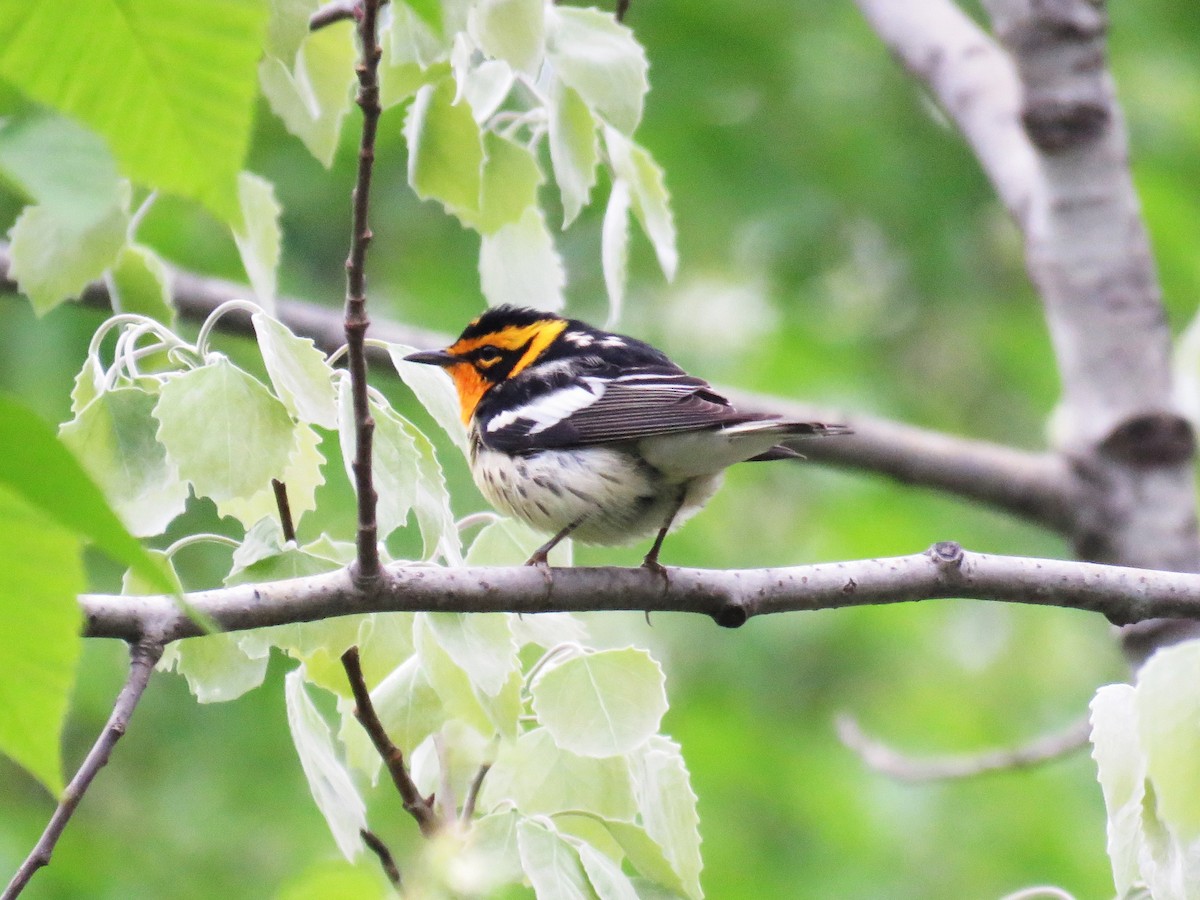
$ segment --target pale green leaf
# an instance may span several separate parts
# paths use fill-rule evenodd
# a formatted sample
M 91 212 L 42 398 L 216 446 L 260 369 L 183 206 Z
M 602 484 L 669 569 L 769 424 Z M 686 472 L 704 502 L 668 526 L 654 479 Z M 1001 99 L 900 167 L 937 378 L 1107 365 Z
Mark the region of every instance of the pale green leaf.
M 507 801 L 526 814 L 550 814 L 570 810 L 585 811 L 603 818 L 632 821 L 637 811 L 628 765 L 623 757 L 598 758 L 582 757 L 560 748 L 543 727 L 522 734 L 516 741 L 503 744 L 481 792 L 480 809 L 491 811 Z
M 312 863 L 295 875 L 290 877 L 274 896 L 274 900 L 390 900 L 397 895 L 383 884 L 378 864 L 373 859 L 354 865 L 342 860 L 329 860 Z
M 365 806 L 349 774 L 337 755 L 328 725 L 317 710 L 305 688 L 304 669 L 302 665 L 285 677 L 285 694 L 289 726 L 302 766 L 318 808 L 325 817 L 339 850 L 351 862 L 363 849 L 361 831 L 367 828 Z
M 553 311 L 561 309 L 564 303 L 563 292 L 566 280 L 564 268 L 540 209 L 531 205 L 519 220 L 482 237 L 479 263 L 482 291 L 490 305 L 511 304 Z
M 388 352 L 398 375 L 413 392 L 419 401 L 465 456 L 467 452 L 467 432 L 460 415 L 460 407 L 456 390 L 450 377 L 443 368 L 405 361 L 404 357 L 414 352 L 418 349 L 402 344 L 388 344 Z
M 44 0 L 34 4 L 0 4 L 0 33 L 7 36 L 0 48 L 0 76 L 37 100 L 81 120 L 105 138 L 124 174 L 143 184 L 199 200 L 223 218 L 232 221 L 237 213 L 235 182 L 249 143 L 256 97 L 254 68 L 261 51 L 266 16 L 264 5 L 237 0 L 94 0 L 83 4 L 62 0 Z M 99 73 L 120 73 L 120 77 L 99 77 Z
M 139 388 L 127 387 L 108 391 L 94 399 L 71 420 L 60 427 L 60 439 L 74 453 L 104 493 L 126 526 L 134 535 L 147 536 L 161 534 L 175 517 L 184 511 L 189 490 L 156 437 L 158 423 L 152 415 L 158 397 Z
M 586 842 L 577 842 L 575 846 L 588 879 L 599 900 L 638 900 L 638 895 L 630 880 L 621 869 L 619 864 Z
M 324 483 L 323 468 L 326 459 L 319 451 L 321 437 L 305 423 L 295 427 L 296 444 L 279 479 L 286 487 L 293 524 L 298 527 L 303 515 L 316 509 L 316 489 Z M 254 523 L 265 517 L 278 515 L 278 506 L 273 487 L 269 483 L 248 498 L 231 497 L 217 502 L 218 514 L 236 518 L 245 525 Z
M 555 71 L 564 84 L 577 91 L 591 110 L 612 125 L 627 134 L 632 134 L 641 119 L 645 94 L 648 90 L 647 72 L 648 66 L 644 50 L 635 39 L 631 30 L 616 21 L 612 14 L 598 10 L 551 5 L 546 12 L 547 52 Z
M 292 60 L 266 56 L 259 65 L 258 76 L 262 91 L 276 115 L 282 120 L 288 131 L 300 139 L 312 155 L 328 169 L 337 150 L 342 123 L 352 104 L 356 52 L 352 23 L 335 23 L 308 35 Z
M 381 107 L 385 110 L 412 97 L 423 85 L 436 83 L 449 74 L 450 68 L 447 62 L 450 48 L 446 35 L 441 30 L 432 28 L 404 4 L 389 4 L 380 10 L 382 52 L 379 70 Z M 441 7 L 439 0 L 428 0 Z
M 598 124 L 578 92 L 555 80 L 548 111 L 549 119 L 548 138 L 550 157 L 563 205 L 563 229 L 567 228 L 577 217 L 582 208 L 588 204 L 591 190 L 596 181 L 596 170 L 599 157 Z
M 427 613 L 426 621 L 440 645 L 471 680 L 472 684 L 488 696 L 497 696 L 518 666 L 517 649 L 509 623 L 509 615 L 504 613 L 486 614 L 470 613 Z
M 667 858 L 661 845 L 651 837 L 642 826 L 634 823 L 608 819 L 603 822 L 609 833 L 618 843 L 632 866 L 643 875 L 675 896 L 687 896 L 682 879 Z
M 486 759 L 490 759 L 493 753 L 491 740 L 463 721 L 451 718 L 446 721 L 439 731 L 422 742 L 410 756 L 412 779 L 424 796 L 438 793 L 448 781 L 452 796 L 458 798 L 466 796 L 472 780 Z
M 122 577 L 121 594 L 127 596 L 135 596 L 152 594 L 161 592 L 161 588 L 157 585 L 150 582 L 139 573 L 132 569 L 126 569 Z M 183 589 L 172 559 L 163 551 L 148 548 L 146 551 L 149 556 L 159 562 L 161 570 L 166 573 L 171 580 L 176 593 L 183 594 Z
M 184 640 L 170 646 L 160 662 L 160 667 L 165 671 L 176 671 L 185 678 L 192 693 L 200 703 L 214 703 L 234 700 L 260 685 L 265 677 L 268 661 L 267 656 L 252 656 L 242 649 L 239 635 L 219 633 Z
M 241 219 L 232 229 L 234 239 L 258 304 L 265 310 L 273 313 L 276 299 L 276 284 L 281 245 L 280 217 L 281 207 L 275 197 L 273 184 L 257 175 L 244 171 L 238 174 L 237 188 Z
M 666 711 L 665 678 L 660 665 L 645 650 L 630 647 L 618 650 L 607 650 L 572 658 L 542 671 L 531 687 L 534 711 L 559 745 L 580 755 L 603 757 L 629 753 L 658 731 L 662 716 Z
M 41 315 L 68 299 L 77 298 L 90 282 L 99 278 L 115 261 L 125 243 L 129 217 L 124 205 L 112 205 L 103 216 L 81 220 L 44 205 L 26 207 L 8 233 L 10 241 L 10 277 L 17 282 L 19 290 L 29 298 L 36 313 Z
M 465 98 L 471 108 L 475 120 L 482 125 L 487 122 L 498 109 L 509 94 L 515 81 L 515 74 L 507 63 L 498 59 L 480 59 L 476 46 L 463 32 L 455 36 L 450 62 L 457 89 L 456 101 Z
M 442 32 L 444 28 L 443 13 L 443 5 L 441 0 L 404 0 L 404 4 L 410 9 L 431 29 L 436 33 Z
M 321 0 L 266 0 L 269 11 L 264 47 L 266 54 L 282 59 L 291 59 L 310 32 L 309 21 L 311 15 Z
M 471 228 L 478 222 L 481 202 L 484 149 L 481 131 L 467 103 L 453 104 L 456 89 L 453 80 L 447 78 L 433 85 L 426 85 L 418 91 L 405 119 L 404 132 L 408 147 L 408 181 L 419 197 L 439 201 L 448 212 Z
M 524 687 L 524 680 L 520 670 L 517 666 L 510 674 L 507 680 L 497 694 L 490 695 L 475 687 L 475 693 L 497 733 L 505 738 L 514 739 L 520 734 L 521 725 L 520 719 L 525 710 L 523 693 Z
M 170 272 L 164 261 L 150 248 L 139 244 L 126 244 L 119 253 L 111 270 L 112 306 L 114 312 L 140 314 L 154 319 L 170 327 L 175 319 L 175 310 L 172 301 Z
M 521 818 L 513 809 L 484 816 L 475 820 L 468 835 L 464 853 L 466 863 L 476 872 L 484 890 L 508 883 L 519 882 L 523 877 L 517 844 L 516 827 Z
M 662 170 L 647 151 L 613 127 L 605 127 L 605 140 L 609 158 L 615 177 L 629 183 L 633 211 L 653 247 L 661 269 L 668 280 L 673 279 L 678 263 L 675 226 Z
M 49 518 L 8 487 L 0 483 L 0 572 L 0 719 L 0 750 L 57 795 L 63 788 L 59 742 L 81 649 L 81 616 L 76 598 L 86 584 L 78 537 Z M 59 502 L 72 503 L 68 493 Z
M 479 530 L 467 554 L 465 561 L 468 565 L 482 566 L 523 565 L 546 540 L 546 536 L 517 520 L 505 517 L 498 517 Z M 550 551 L 549 560 L 551 566 L 569 566 L 571 562 L 571 541 L 565 539 Z M 541 614 L 529 618 L 542 619 Z
M 614 325 L 619 320 L 624 301 L 627 284 L 629 235 L 629 214 L 631 206 L 631 195 L 628 183 L 618 178 L 613 183 L 602 226 L 601 241 L 602 271 L 609 303 L 610 312 L 608 321 Z
M 174 376 L 165 383 L 153 413 L 160 423 L 158 437 L 183 478 L 191 482 L 197 494 L 217 500 L 252 497 L 286 472 L 298 435 L 286 408 L 261 383 L 221 356 L 205 366 Z
M 538 900 L 591 900 L 595 897 L 576 853 L 571 845 L 555 832 L 536 822 L 527 819 L 519 822 L 516 827 L 519 853 L 523 870 L 534 888 Z
M 1147 773 L 1154 785 L 1160 816 L 1181 839 L 1189 841 L 1200 836 L 1200 799 L 1194 787 L 1200 782 L 1200 641 L 1190 641 L 1157 651 L 1140 671 L 1135 700 L 1137 732 L 1144 755 Z
M 465 722 L 481 734 L 490 737 L 495 729 L 473 688 L 468 676 L 454 661 L 438 641 L 428 621 L 428 613 L 416 613 L 414 627 L 414 640 L 417 656 L 423 675 L 439 696 L 449 714 Z
M 690 776 L 678 745 L 664 736 L 656 735 L 630 755 L 629 762 L 641 819 L 647 833 L 663 850 L 666 858 L 680 878 L 687 896 L 697 900 L 703 896 L 698 877 L 703 865 L 700 853 L 699 819 L 696 808 L 697 798 L 690 784 Z
M 485 156 L 480 201 L 480 215 L 475 227 L 485 235 L 493 234 L 505 226 L 518 222 L 537 201 L 537 189 L 544 179 L 532 151 L 492 132 L 485 132 L 483 138 Z
M 428 560 L 443 557 L 447 565 L 460 565 L 462 561 L 461 540 L 450 504 L 450 498 L 441 466 L 436 457 L 433 445 L 424 434 L 414 429 L 413 434 L 418 453 L 417 463 L 419 474 L 416 487 L 415 513 L 423 541 L 423 557 Z
M 504 61 L 516 69 L 530 75 L 537 75 L 545 51 L 546 29 L 544 0 L 479 0 L 472 10 L 469 20 L 469 34 L 485 54 Z
M 1146 763 L 1138 740 L 1135 689 L 1126 683 L 1100 687 L 1091 703 L 1091 739 L 1093 746 L 1092 755 L 1095 761 L 1107 811 L 1107 848 L 1118 896 L 1123 896 L 1140 877 L 1139 856 L 1142 845 L 1142 817 Z
M 324 354 L 316 348 L 313 340 L 297 336 L 277 320 L 263 313 L 256 313 L 251 317 L 266 368 L 276 393 L 291 413 L 302 421 L 333 430 L 338 427 L 337 398 L 333 369 L 327 364 Z
M 522 647 L 528 644 L 533 644 L 547 649 L 569 643 L 582 644 L 588 639 L 587 626 L 571 613 L 538 613 L 538 614 L 519 616 L 512 624 L 514 636 Z
M 71 414 L 76 417 L 82 409 L 99 395 L 103 389 L 104 383 L 104 371 L 97 357 L 89 355 L 85 360 L 84 364 L 74 381 L 71 393 Z
M 427 737 L 442 726 L 446 719 L 446 713 L 440 698 L 422 672 L 419 660 L 413 655 L 406 660 L 371 691 L 372 703 L 387 733 L 402 750 L 410 753 Z
M 121 203 L 120 180 L 116 165 L 104 141 L 95 133 L 69 118 L 40 109 L 32 113 L 6 119 L 0 123 L 0 172 L 29 199 L 69 218 L 93 221 Z

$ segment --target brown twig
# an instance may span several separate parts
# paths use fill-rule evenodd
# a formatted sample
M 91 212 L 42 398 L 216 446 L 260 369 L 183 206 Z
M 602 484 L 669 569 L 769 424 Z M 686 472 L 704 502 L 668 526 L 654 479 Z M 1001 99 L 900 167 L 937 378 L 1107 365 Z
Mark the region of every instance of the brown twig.
M 49 864 L 56 845 L 75 811 L 99 770 L 106 764 L 117 741 L 124 735 L 129 721 L 163 652 L 163 644 L 156 642 L 142 641 L 130 646 L 130 666 L 126 681 L 116 700 L 106 725 L 65 790 L 54 813 L 37 843 L 23 862 L 2 894 L 0 900 L 11 900 L 19 896 L 37 870 Z
M 283 535 L 286 541 L 292 542 L 296 541 L 296 535 L 285 483 L 277 479 L 272 478 L 271 482 L 277 504 Z
M 1040 736 L 1024 745 L 956 756 L 917 758 L 904 754 L 864 732 L 855 717 L 843 713 L 834 721 L 838 736 L 845 746 L 855 752 L 868 767 L 880 773 L 901 781 L 919 782 L 964 779 L 991 772 L 1004 771 L 1037 765 L 1054 760 L 1085 746 L 1090 738 L 1090 721 L 1085 717 L 1060 731 Z
M 432 802 L 421 796 L 407 769 L 401 749 L 395 745 L 387 734 L 373 706 L 363 673 L 357 647 L 351 647 L 340 657 L 356 703 L 355 717 L 363 726 L 384 763 L 402 799 L 404 808 L 417 822 L 423 835 L 432 836 L 439 828 L 440 822 L 434 810 Z
M 615 11 L 615 17 L 617 22 L 623 22 L 630 6 L 631 0 L 617 0 Z
M 399 870 L 387 845 L 373 832 L 368 829 L 360 829 L 360 836 L 365 844 L 379 859 L 381 866 L 392 885 L 398 889 L 403 885 Z
M 469 822 L 474 815 L 478 797 L 486 776 L 493 764 L 489 762 L 481 765 L 474 777 L 468 789 L 464 804 L 460 814 L 460 822 Z
M 361 0 L 334 0 L 317 9 L 309 18 L 309 31 L 316 31 L 340 21 L 350 20 L 361 21 L 363 13 L 363 5 Z M 390 0 L 380 0 L 379 7 L 384 5 Z
M 358 505 L 358 548 L 356 577 L 367 583 L 377 580 L 380 572 L 376 513 L 377 495 L 373 486 L 372 455 L 374 423 L 369 410 L 366 355 L 364 349 L 365 335 L 370 323 L 366 310 L 366 254 L 373 236 L 368 223 L 369 198 L 375 151 L 375 139 L 380 112 L 378 72 L 381 50 L 377 42 L 377 16 L 380 0 L 362 0 L 358 29 L 361 45 L 361 59 L 355 70 L 360 84 L 356 100 L 363 116 L 356 181 L 352 194 L 353 215 L 350 250 L 346 261 L 347 289 L 345 308 L 345 328 L 355 423 L 356 447 L 353 466 Z

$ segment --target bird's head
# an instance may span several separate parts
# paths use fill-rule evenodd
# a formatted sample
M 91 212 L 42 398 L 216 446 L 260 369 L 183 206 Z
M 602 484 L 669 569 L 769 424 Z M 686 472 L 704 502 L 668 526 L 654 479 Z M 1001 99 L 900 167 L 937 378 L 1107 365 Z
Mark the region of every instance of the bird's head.
M 444 350 L 424 351 L 408 355 L 406 361 L 445 367 L 454 382 L 459 398 L 463 421 L 468 424 L 481 398 L 494 386 L 517 375 L 539 359 L 568 326 L 568 320 L 550 313 L 532 309 L 500 305 L 489 310 L 470 322 L 456 341 Z

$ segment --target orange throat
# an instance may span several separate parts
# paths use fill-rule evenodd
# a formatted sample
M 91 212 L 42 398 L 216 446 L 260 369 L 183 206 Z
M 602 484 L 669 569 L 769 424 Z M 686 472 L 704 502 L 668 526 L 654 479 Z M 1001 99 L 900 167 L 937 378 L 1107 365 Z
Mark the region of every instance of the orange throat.
M 479 402 L 492 385 L 482 377 L 475 367 L 465 361 L 448 367 L 448 371 L 454 383 L 460 403 L 460 413 L 464 425 L 469 425 L 472 417 Z

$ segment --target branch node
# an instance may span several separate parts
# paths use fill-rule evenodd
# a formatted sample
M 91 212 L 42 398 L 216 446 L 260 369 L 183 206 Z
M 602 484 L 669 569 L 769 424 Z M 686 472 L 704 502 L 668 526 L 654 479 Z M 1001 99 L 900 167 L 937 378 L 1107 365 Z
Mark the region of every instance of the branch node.
M 952 541 L 941 541 L 930 547 L 927 554 L 941 571 L 945 572 L 956 571 L 960 569 L 964 558 L 964 550 L 959 543 Z
M 749 618 L 749 611 L 741 600 L 730 600 L 722 605 L 713 615 L 713 619 L 718 626 L 725 628 L 733 629 L 741 627 Z
M 1191 459 L 1196 449 L 1195 435 L 1190 423 L 1183 417 L 1170 411 L 1157 411 L 1128 418 L 1113 429 L 1099 446 L 1100 452 L 1115 460 L 1137 466 L 1177 465 Z

